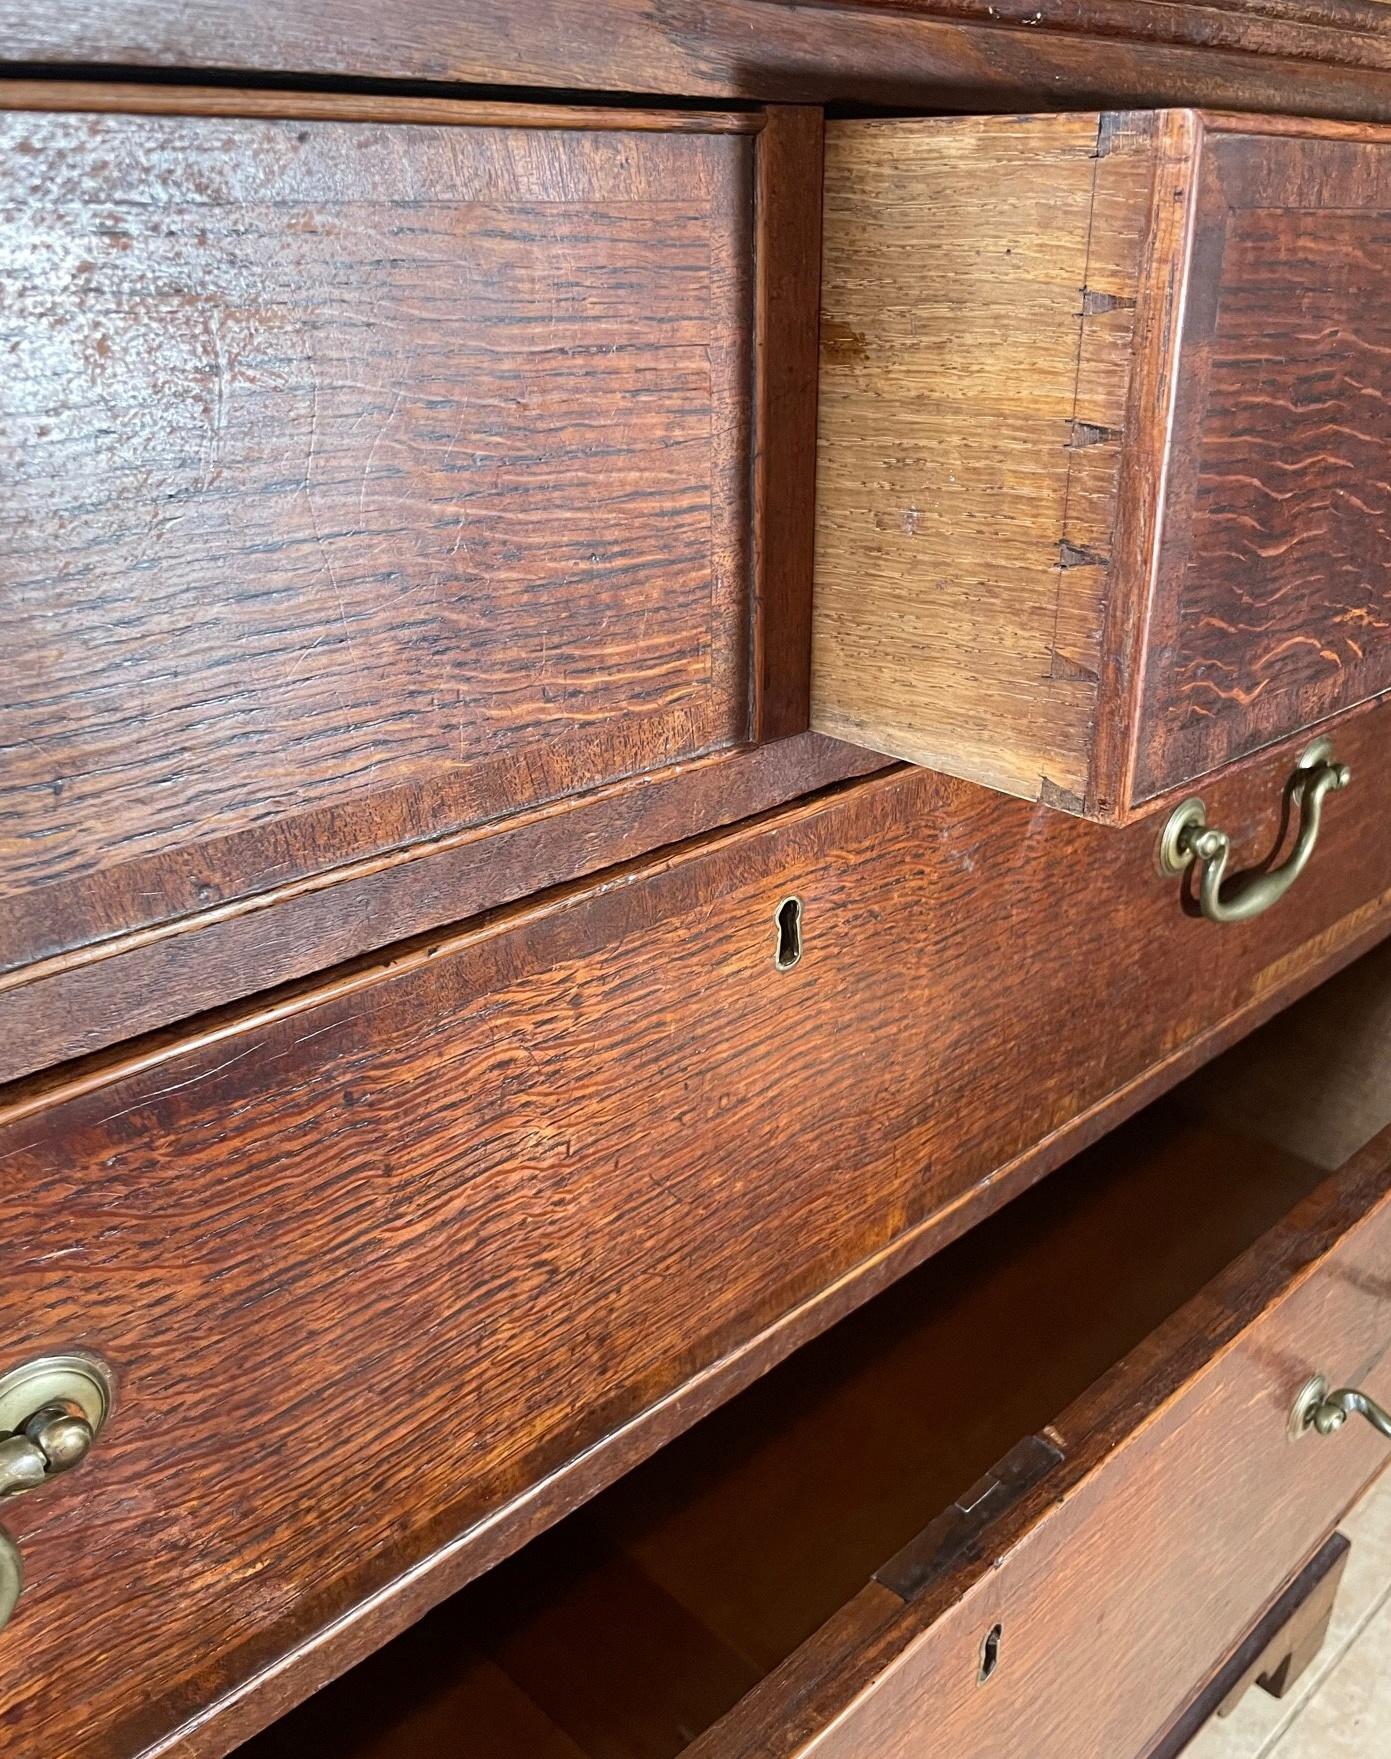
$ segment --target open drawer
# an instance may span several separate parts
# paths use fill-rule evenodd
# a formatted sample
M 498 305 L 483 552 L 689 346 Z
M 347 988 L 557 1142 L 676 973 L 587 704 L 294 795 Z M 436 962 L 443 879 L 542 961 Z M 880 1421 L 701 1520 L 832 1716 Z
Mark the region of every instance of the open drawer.
M 905 1755 L 1131 1759 L 1157 1750 L 1168 1726 L 1329 1533 L 1388 1453 L 1388 1443 L 1356 1418 L 1329 1436 L 1290 1421 L 1313 1376 L 1391 1396 L 1391 942 L 868 1305 L 245 1749 L 247 1759 L 326 1751 L 366 1759 L 458 1751 L 498 1759 L 775 1759 Z
M 833 122 L 827 134 L 812 724 L 879 750 L 1110 823 L 1126 820 L 1255 752 L 1318 727 L 1391 685 L 1391 590 L 1385 377 L 1391 261 L 1391 131 L 1372 127 L 1176 112 Z

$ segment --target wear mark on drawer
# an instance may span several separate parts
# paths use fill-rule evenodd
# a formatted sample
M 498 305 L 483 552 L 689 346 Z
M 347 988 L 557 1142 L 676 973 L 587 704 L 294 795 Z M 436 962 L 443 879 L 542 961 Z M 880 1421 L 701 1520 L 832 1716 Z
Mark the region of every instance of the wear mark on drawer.
M 1063 1450 L 1037 1434 L 1021 1441 L 997 1465 L 876 1573 L 875 1580 L 907 1601 L 915 1599 L 952 1567 L 983 1550 L 989 1527 L 1064 1460 Z

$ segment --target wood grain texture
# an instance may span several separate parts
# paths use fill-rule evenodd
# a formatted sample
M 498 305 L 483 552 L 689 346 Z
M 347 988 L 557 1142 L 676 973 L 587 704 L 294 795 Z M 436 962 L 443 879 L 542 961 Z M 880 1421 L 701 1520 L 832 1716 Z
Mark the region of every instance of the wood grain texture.
M 591 132 L 724 133 L 757 134 L 767 120 L 760 110 L 711 110 L 542 103 L 432 95 L 395 96 L 379 92 L 260 89 L 254 86 L 157 85 L 143 82 L 45 79 L 0 79 L 0 102 L 6 110 L 28 111 L 514 128 Z
M 1141 699 L 1136 796 L 1157 795 L 1298 727 L 1310 726 L 1391 684 L 1391 590 L 1385 585 L 1391 484 L 1385 464 L 1391 421 L 1382 292 L 1391 263 L 1391 139 L 1249 133 L 1238 124 L 1211 131 L 1201 153 L 1170 477 Z
M 1386 404 L 1376 292 L 1383 280 L 1391 134 L 1373 128 L 1173 113 L 832 125 L 829 167 L 812 723 L 882 750 L 1110 822 L 1121 822 L 1257 750 L 1330 721 L 1391 687 L 1391 603 L 1384 588 Z M 939 213 L 951 215 L 948 243 L 934 237 Z
M 1048 1429 L 1062 1411 L 1275 1223 L 1318 1182 L 1313 1169 L 1217 1130 L 1177 1124 L 1162 1102 L 885 1294 L 621 1484 L 585 1513 L 721 1641 L 767 1670 L 780 1663 L 871 1580 L 887 1583 L 890 1561 L 940 1514 L 961 1515 L 992 1470 L 1022 1439 Z M 1220 1196 L 1212 1192 L 1204 1161 L 1220 1154 L 1227 1174 Z M 949 1547 L 923 1573 L 935 1576 L 953 1562 Z M 1204 1228 L 1190 1226 L 1191 1205 L 1207 1202 Z
M 1088 792 L 1120 454 L 1126 419 L 1141 254 L 1150 228 L 1153 120 L 1074 116 L 832 124 L 828 139 L 812 714 L 817 729 L 1024 796 L 1081 806 Z
M 194 9 L 173 0 L 77 0 L 43 11 L 4 0 L 0 21 L 7 56 L 17 65 L 247 69 L 470 82 L 476 85 L 673 93 L 804 103 L 841 100 L 942 109 L 1206 103 L 1234 108 L 1387 118 L 1391 99 L 1381 72 L 1391 65 L 1391 32 L 1380 0 L 1310 3 L 1255 0 L 1220 6 L 1176 0 L 1066 0 L 1043 7 L 1025 0 L 881 0 L 830 7 L 786 4 L 783 0 L 706 0 L 700 7 L 654 7 L 646 0 L 498 0 L 404 0 L 388 17 L 362 0 L 303 0 L 293 8 L 234 0 L 208 0 Z
M 82 1343 L 108 1354 L 121 1375 L 121 1406 L 92 1464 L 53 1495 L 14 1508 L 32 1585 L 10 1631 L 0 1728 L 33 1730 L 75 1759 L 157 1750 L 218 1754 L 1022 1186 L 1234 1031 L 1391 926 L 1384 844 L 1365 827 L 1391 820 L 1391 780 L 1366 763 L 1365 818 L 1333 813 L 1302 909 L 1221 934 L 1184 912 L 1177 886 L 1156 876 L 1151 826 L 1119 834 L 917 772 L 876 779 L 492 917 L 204 1024 L 8 1091 L 0 1166 L 27 1219 L 0 1298 L 11 1353 Z M 1214 793 L 1227 822 L 1272 836 L 1278 788 L 1259 770 Z M 790 973 L 775 968 L 775 909 L 790 892 L 804 899 L 805 955 Z M 1356 767 L 1380 737 L 1374 715 L 1355 722 L 1347 756 Z M 81 1701 L 50 1686 L 78 1664 L 94 1683 Z M 402 1447 L 396 1413 L 429 1439 Z M 1006 940 L 1020 985 L 1001 981 Z M 1201 964 L 1202 985 L 1173 980 Z
M 9 156 L 22 171 L 0 235 L 11 358 L 0 422 L 7 478 L 2 633 L 17 682 L 0 718 L 0 947 L 9 970 L 744 741 L 750 721 L 753 138 L 743 132 L 582 130 L 572 126 L 443 126 L 430 106 L 412 126 L 391 100 L 391 122 L 10 111 L 0 123 Z
M 810 734 L 669 766 L 487 825 L 393 850 L 64 954 L 0 976 L 0 1081 L 12 1080 L 360 956 L 395 940 L 421 934 L 778 806 L 886 765 L 876 756 Z
M 1351 1546 L 1341 1534 L 1333 1534 L 1249 1636 L 1247 1649 L 1232 1658 L 1236 1663 L 1255 1652 L 1221 1704 L 1219 1714 L 1229 1714 L 1253 1684 L 1277 1699 L 1283 1699 L 1324 1647 Z
M 1228 1715 L 1255 1684 L 1281 1699 L 1317 1656 L 1326 1638 L 1351 1545 L 1341 1534 L 1334 1534 L 1324 1543 L 1190 1703 L 1142 1759 L 1177 1759 L 1214 1715 Z
M 1144 1753 L 1208 1676 L 1214 1657 L 1255 1620 L 1383 1464 L 1384 1443 L 1367 1427 L 1336 1452 L 1286 1438 L 1287 1413 L 1306 1378 L 1328 1359 L 1387 1393 L 1391 1301 L 1383 1269 L 1391 1240 L 1391 1133 L 1386 1133 L 1061 1416 L 1054 1432 L 1068 1453 L 1064 1464 L 997 1523 L 985 1547 L 917 1600 L 898 1604 L 878 1586 L 821 1631 L 811 1651 L 772 1675 L 689 1752 L 691 1759 L 844 1759 L 870 1752 L 895 1758 L 920 1753 L 925 1725 L 942 1754 L 1051 1759 L 1080 1752 Z M 1000 1625 L 1000 1664 L 984 1687 L 977 1678 L 982 1637 Z
M 1185 1123 L 1163 1101 L 828 1333 L 618 1484 L 254 1743 L 245 1759 L 300 1752 L 375 1753 L 392 1724 L 408 1739 L 424 1689 L 459 1706 L 478 1678 L 477 1656 L 487 1657 L 592 1759 L 670 1759 L 848 1600 L 943 1508 L 964 1525 L 972 1491 L 1021 1438 L 1043 1427 L 1312 1189 L 1318 1172 L 1260 1146 Z M 528 1736 L 522 1718 L 492 1759 L 522 1759 Z M 1228 1175 L 1214 1187 L 1204 1161 L 1221 1153 Z M 1205 1207 L 1204 1228 L 1189 1226 L 1193 1204 Z
M 756 616 L 754 620 L 754 732 L 763 740 L 799 734 L 808 729 L 816 483 L 816 419 L 819 382 L 818 324 L 820 299 L 823 153 L 823 122 L 819 110 L 782 107 L 771 110 L 757 146 L 757 300 L 755 354 L 759 363 L 754 518 Z
M 1139 41 L 1241 46 L 1250 50 L 1291 45 L 1296 28 L 1312 54 L 1376 62 L 1381 40 L 1391 31 L 1384 0 L 1186 0 L 1057 0 L 1045 10 L 1025 0 L 842 0 L 808 0 L 812 3 L 872 11 L 897 10 L 914 16 L 988 20 L 1000 26 L 1022 26 L 1094 37 L 1122 37 Z M 768 4 L 785 4 L 787 0 L 768 0 Z

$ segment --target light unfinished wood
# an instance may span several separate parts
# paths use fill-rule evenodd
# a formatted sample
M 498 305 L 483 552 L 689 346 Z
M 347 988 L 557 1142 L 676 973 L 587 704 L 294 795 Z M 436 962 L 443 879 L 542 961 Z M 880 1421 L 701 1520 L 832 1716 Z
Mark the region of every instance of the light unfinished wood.
M 1391 414 L 1377 364 L 1388 346 L 1377 295 L 1391 269 L 1391 130 L 1175 111 L 836 123 L 828 129 L 812 699 L 813 726 L 866 747 L 1113 824 L 1144 814 L 1264 749 L 1307 737 L 1391 690 L 1391 602 L 1385 461 Z
M 827 144 L 812 723 L 840 737 L 1024 796 L 1079 807 L 1087 790 L 1141 258 L 1150 220 L 1155 119 L 1069 115 L 833 124 Z

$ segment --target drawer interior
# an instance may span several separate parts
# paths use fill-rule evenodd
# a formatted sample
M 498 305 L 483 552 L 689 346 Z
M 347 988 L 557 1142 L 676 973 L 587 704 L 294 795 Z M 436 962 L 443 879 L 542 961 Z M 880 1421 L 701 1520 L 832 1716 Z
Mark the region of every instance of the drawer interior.
M 682 1752 L 860 1590 L 888 1560 L 1024 1438 L 1039 1432 L 1391 1119 L 1391 946 L 1388 942 L 825 1334 L 580 1511 L 480 1580 L 242 1750 L 257 1759 L 323 1751 L 369 1759 L 455 1752 L 490 1759 L 659 1759 Z

